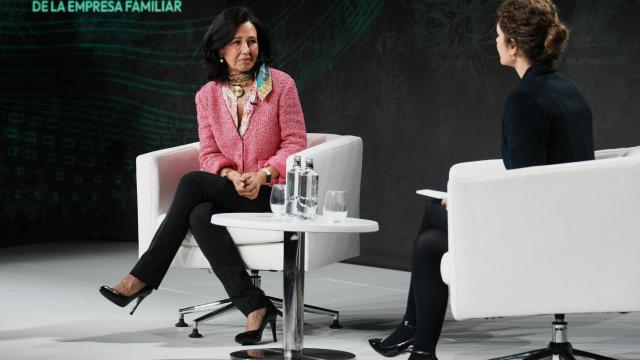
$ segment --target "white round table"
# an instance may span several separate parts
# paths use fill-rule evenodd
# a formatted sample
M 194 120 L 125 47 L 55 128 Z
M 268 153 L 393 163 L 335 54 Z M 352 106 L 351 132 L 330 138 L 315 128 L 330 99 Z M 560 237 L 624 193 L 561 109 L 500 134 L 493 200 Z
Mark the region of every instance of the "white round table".
M 362 233 L 378 231 L 378 223 L 374 221 L 347 217 L 344 221 L 337 223 L 330 222 L 320 215 L 313 220 L 303 220 L 286 216 L 280 216 L 270 213 L 224 213 L 212 215 L 211 221 L 213 224 L 230 227 L 264 230 L 284 231 L 283 310 L 284 321 L 283 328 L 283 348 L 251 349 L 231 353 L 231 359 L 326 359 L 343 360 L 356 358 L 354 354 L 348 352 L 336 350 L 311 348 L 303 349 L 304 292 L 305 233 L 309 232 L 326 233 Z

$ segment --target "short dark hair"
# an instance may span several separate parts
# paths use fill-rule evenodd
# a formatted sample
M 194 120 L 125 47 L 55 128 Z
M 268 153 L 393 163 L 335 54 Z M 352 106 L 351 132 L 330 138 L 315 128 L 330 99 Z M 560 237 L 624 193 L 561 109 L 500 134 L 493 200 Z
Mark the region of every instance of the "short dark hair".
M 221 12 L 213 21 L 206 33 L 203 40 L 203 47 L 206 63 L 208 70 L 207 78 L 212 81 L 223 81 L 227 80 L 229 75 L 227 65 L 220 62 L 219 50 L 224 47 L 232 41 L 238 27 L 242 24 L 249 22 L 253 24 L 257 32 L 259 51 L 256 62 L 252 70 L 255 71 L 263 64 L 269 64 L 271 52 L 268 32 L 266 28 L 250 10 L 244 7 L 230 7 Z
M 552 68 L 556 66 L 560 55 L 566 46 L 569 36 L 569 31 L 559 18 L 557 8 L 551 0 L 504 0 L 497 10 L 497 21 L 506 39 L 507 44 L 515 41 L 517 46 L 532 63 Z

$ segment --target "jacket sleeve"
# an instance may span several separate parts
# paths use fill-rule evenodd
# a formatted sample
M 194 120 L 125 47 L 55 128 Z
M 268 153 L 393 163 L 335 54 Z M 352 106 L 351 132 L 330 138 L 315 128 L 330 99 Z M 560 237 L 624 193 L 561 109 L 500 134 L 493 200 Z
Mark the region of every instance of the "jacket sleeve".
M 546 165 L 548 161 L 547 158 L 549 126 L 548 120 L 541 106 L 530 95 L 523 93 L 513 93 L 506 101 L 503 119 L 502 129 L 503 133 L 502 146 L 502 156 L 505 168 L 512 169 L 540 165 Z
M 236 169 L 236 165 L 233 161 L 222 154 L 216 140 L 209 120 L 207 119 L 205 109 L 205 99 L 201 91 L 196 94 L 196 104 L 198 127 L 198 132 L 200 144 L 199 157 L 200 167 L 202 171 L 206 171 L 217 175 L 222 168 L 229 167 Z
M 286 172 L 286 159 L 291 155 L 306 149 L 307 143 L 306 129 L 301 105 L 296 87 L 292 78 L 286 84 L 279 100 L 278 109 L 278 114 L 281 140 L 280 147 L 274 156 L 273 156 L 265 162 L 265 166 L 270 165 L 274 166 L 283 177 Z

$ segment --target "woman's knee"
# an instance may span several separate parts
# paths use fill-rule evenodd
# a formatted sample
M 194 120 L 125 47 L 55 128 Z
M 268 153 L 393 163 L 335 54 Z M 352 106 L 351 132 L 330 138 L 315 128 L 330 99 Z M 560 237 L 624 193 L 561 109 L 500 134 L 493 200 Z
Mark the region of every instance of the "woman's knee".
M 414 256 L 422 258 L 427 258 L 440 259 L 447 250 L 448 246 L 448 238 L 446 233 L 438 229 L 430 229 L 421 233 L 420 233 L 416 240 L 414 248 Z
M 198 228 L 204 225 L 208 225 L 210 223 L 210 219 L 212 214 L 212 203 L 200 203 L 193 208 L 190 213 L 189 218 L 189 223 L 191 228 Z

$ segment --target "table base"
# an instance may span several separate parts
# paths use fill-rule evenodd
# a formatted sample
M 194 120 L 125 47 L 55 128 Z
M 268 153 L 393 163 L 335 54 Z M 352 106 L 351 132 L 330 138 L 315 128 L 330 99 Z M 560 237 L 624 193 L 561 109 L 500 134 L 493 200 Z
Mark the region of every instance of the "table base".
M 326 360 L 345 360 L 354 359 L 355 355 L 348 352 L 336 350 L 315 348 L 304 348 L 301 355 L 291 357 L 290 360 L 317 360 L 321 359 Z M 232 360 L 260 360 L 264 359 L 273 360 L 280 359 L 285 360 L 284 348 L 264 348 L 262 349 L 253 349 L 238 351 L 231 353 L 230 356 Z

